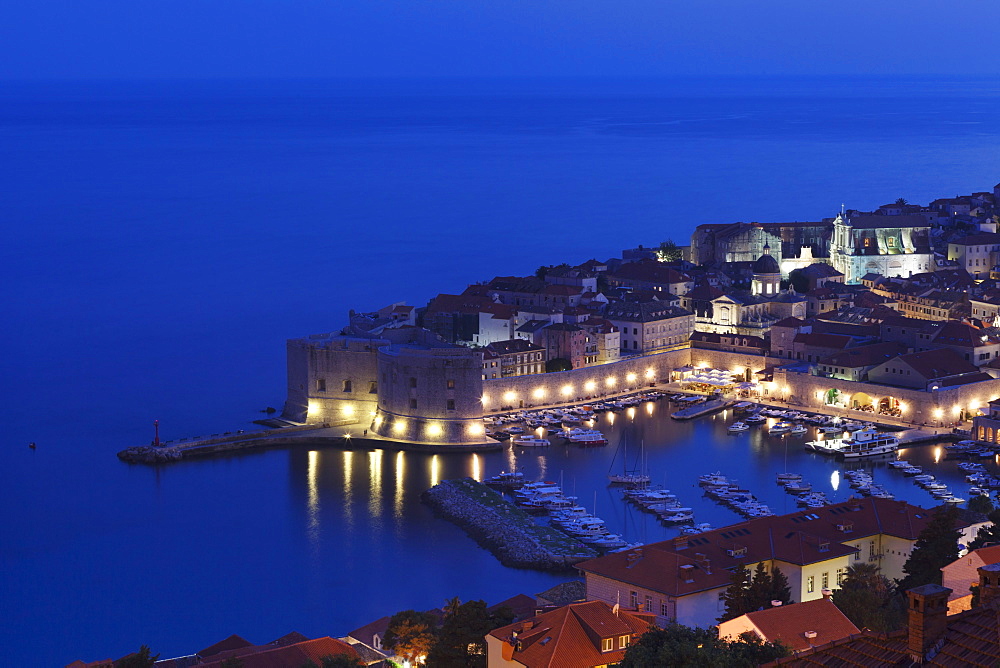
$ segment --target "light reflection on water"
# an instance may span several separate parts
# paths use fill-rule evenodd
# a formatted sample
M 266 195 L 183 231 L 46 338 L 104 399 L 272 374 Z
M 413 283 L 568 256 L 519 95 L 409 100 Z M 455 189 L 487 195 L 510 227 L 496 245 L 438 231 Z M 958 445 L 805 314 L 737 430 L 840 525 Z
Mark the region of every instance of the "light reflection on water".
M 380 448 L 369 452 L 369 472 L 370 482 L 369 486 L 370 492 L 368 506 L 370 518 L 376 522 L 381 520 L 382 501 L 383 497 L 382 486 L 382 458 L 383 452 Z
M 397 520 L 401 519 L 403 514 L 405 462 L 405 452 L 401 450 L 396 453 L 395 470 L 395 491 L 393 505 L 394 515 Z
M 341 453 L 344 479 L 329 487 L 334 478 L 323 478 L 324 451 L 290 451 L 302 487 L 303 529 L 309 542 L 329 542 L 334 535 L 350 541 L 381 540 L 387 550 L 407 548 L 391 542 L 423 534 L 440 523 L 420 500 L 421 493 L 442 480 L 469 476 L 480 481 L 503 471 L 522 471 L 526 480 L 563 480 L 565 491 L 590 508 L 595 505 L 612 531 L 625 533 L 626 540 L 663 540 L 677 535 L 678 528 L 662 526 L 655 516 L 638 510 L 623 500 L 620 488 L 608 484 L 607 475 L 612 466 L 618 471 L 624 455 L 629 469 L 645 467 L 655 485 L 671 490 L 682 505 L 694 508 L 697 521 L 723 526 L 743 520 L 739 515 L 707 498 L 697 483 L 698 475 L 718 471 L 744 485 L 777 514 L 797 511 L 796 500 L 775 483 L 775 474 L 784 471 L 798 473 L 817 490 L 825 488 L 831 501 L 843 501 L 855 493 L 843 479 L 844 470 L 863 469 L 870 472 L 876 481 L 900 498 L 928 508 L 938 504 L 933 498 L 883 461 L 848 463 L 803 450 L 805 441 L 817 438 L 813 428 L 806 436 L 770 436 L 764 426 L 739 434 L 727 434 L 728 423 L 739 418 L 730 411 L 689 421 L 670 420 L 671 405 L 665 403 L 656 410 L 633 410 L 634 419 L 616 419 L 614 413 L 601 413 L 595 424 L 611 442 L 607 447 L 581 448 L 554 437 L 548 448 L 514 448 L 505 442 L 497 452 L 428 454 L 401 451 L 388 458 L 383 450 Z M 935 474 L 960 496 L 967 496 L 968 486 L 955 462 L 945 459 L 943 447 L 909 447 L 899 455 Z M 462 533 L 453 536 L 447 550 L 474 548 L 471 540 Z M 354 457 L 367 455 L 368 467 L 354 467 Z M 615 455 L 623 441 L 627 442 L 627 453 Z M 987 467 L 995 467 L 995 460 L 987 460 Z M 364 507 L 364 521 L 357 513 Z M 393 527 L 389 536 L 383 527 Z
M 353 452 L 349 451 L 343 451 L 343 474 L 344 478 L 343 485 L 343 507 L 345 520 L 348 526 L 353 526 L 354 521 L 353 512 L 353 496 L 352 474 Z
M 308 509 L 307 513 L 308 521 L 307 525 L 308 529 L 309 539 L 313 547 L 317 546 L 320 536 L 320 509 L 319 494 L 317 480 L 320 458 L 320 452 L 311 449 L 308 453 L 308 469 L 307 474 L 308 496 Z

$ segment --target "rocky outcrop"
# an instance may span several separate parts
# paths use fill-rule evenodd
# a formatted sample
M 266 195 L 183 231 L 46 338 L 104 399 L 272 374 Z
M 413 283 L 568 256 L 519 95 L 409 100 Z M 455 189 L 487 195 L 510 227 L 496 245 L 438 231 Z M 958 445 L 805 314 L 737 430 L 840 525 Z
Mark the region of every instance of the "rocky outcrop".
M 579 542 L 554 529 L 536 524 L 532 517 L 516 506 L 510 503 L 493 490 L 471 479 L 444 480 L 423 494 L 422 499 L 440 514 L 461 527 L 483 547 L 491 551 L 505 566 L 543 570 L 566 570 L 576 563 L 599 556 L 594 549 Z

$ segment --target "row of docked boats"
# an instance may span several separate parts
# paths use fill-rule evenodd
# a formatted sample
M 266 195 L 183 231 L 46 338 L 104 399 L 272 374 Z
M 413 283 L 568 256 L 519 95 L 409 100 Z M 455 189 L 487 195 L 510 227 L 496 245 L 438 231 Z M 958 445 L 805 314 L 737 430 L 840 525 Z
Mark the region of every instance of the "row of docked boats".
M 884 488 L 885 487 L 875 482 L 873 476 L 868 472 L 861 470 L 847 470 L 843 474 L 850 487 L 862 495 L 878 498 L 893 499 L 894 495 Z
M 776 479 L 777 484 L 783 488 L 785 492 L 796 497 L 797 501 L 797 505 L 812 508 L 818 508 L 829 504 L 829 500 L 824 493 L 812 491 L 812 484 L 804 480 L 800 474 L 786 472 L 777 474 Z
M 992 458 L 1000 451 L 1000 444 L 994 444 L 982 443 L 972 440 L 963 440 L 956 443 L 944 446 L 949 458 L 961 459 Z
M 611 533 L 603 520 L 593 515 L 585 508 L 576 503 L 576 497 L 565 495 L 560 486 L 552 482 L 524 482 L 511 493 L 516 505 L 529 512 L 538 513 L 548 513 L 550 523 L 581 542 L 603 549 L 615 549 L 629 547 L 628 543 L 619 535 Z
M 762 503 L 747 489 L 741 487 L 736 480 L 730 480 L 720 472 L 713 474 L 707 474 L 699 477 L 699 485 L 705 490 L 705 494 L 717 502 L 730 508 L 747 518 L 764 517 L 774 515 L 773 511 L 766 505 Z
M 711 526 L 707 524 L 694 524 L 694 513 L 692 508 L 683 506 L 669 490 L 663 489 L 651 489 L 647 487 L 627 489 L 623 491 L 624 498 L 643 510 L 657 515 L 665 524 L 672 525 L 688 524 L 692 525 L 682 529 L 682 533 L 691 534 L 711 530 Z
M 889 467 L 900 471 L 905 475 L 911 477 L 914 483 L 929 493 L 936 499 L 943 502 L 955 504 L 964 503 L 965 499 L 957 496 L 943 483 L 936 479 L 934 475 L 924 472 L 922 468 L 912 464 L 905 460 L 897 460 L 889 463 Z M 977 495 L 984 493 L 989 496 L 989 487 L 981 489 L 974 483 L 986 482 L 985 468 L 980 464 L 962 462 L 959 467 L 970 474 L 966 479 L 975 485 L 970 490 L 970 494 Z M 997 488 L 1000 488 L 1000 479 L 994 479 Z

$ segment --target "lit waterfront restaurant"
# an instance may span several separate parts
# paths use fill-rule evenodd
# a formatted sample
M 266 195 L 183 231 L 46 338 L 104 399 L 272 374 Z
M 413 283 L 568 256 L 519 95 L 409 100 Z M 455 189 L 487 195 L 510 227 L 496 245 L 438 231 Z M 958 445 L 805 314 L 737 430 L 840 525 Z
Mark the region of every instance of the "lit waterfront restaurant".
M 949 368 L 947 364 L 935 365 L 934 373 L 916 368 L 904 387 L 888 383 L 861 382 L 817 374 L 816 366 L 781 358 L 679 346 L 667 351 L 562 372 L 482 379 L 482 353 L 427 338 L 402 342 L 335 336 L 289 340 L 289 393 L 284 415 L 299 422 L 353 425 L 355 429 L 367 429 L 387 440 L 426 445 L 459 446 L 496 445 L 485 436 L 482 419 L 487 415 L 513 410 L 591 401 L 632 393 L 654 386 L 678 382 L 707 368 L 728 370 L 735 377 L 753 384 L 742 383 L 744 394 L 817 411 L 864 418 L 878 414 L 897 415 L 902 422 L 941 428 L 965 422 L 1000 395 L 1000 380 L 992 376 L 1000 370 Z M 887 381 L 896 375 L 872 370 L 869 375 Z M 899 356 L 881 366 L 904 364 L 906 356 Z M 1000 421 L 989 425 L 996 439 Z M 945 358 L 951 351 L 927 351 Z

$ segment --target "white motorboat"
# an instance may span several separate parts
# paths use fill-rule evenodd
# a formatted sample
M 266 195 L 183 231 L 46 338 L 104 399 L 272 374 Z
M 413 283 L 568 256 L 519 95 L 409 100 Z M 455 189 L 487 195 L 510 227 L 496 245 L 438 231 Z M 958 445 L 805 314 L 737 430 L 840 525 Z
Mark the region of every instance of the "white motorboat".
M 900 469 L 904 469 L 910 467 L 910 463 L 905 460 L 897 460 L 889 463 L 888 462 L 888 466 L 893 468 Z
M 515 446 L 522 447 L 546 447 L 551 445 L 550 440 L 528 435 L 521 436 L 511 439 L 511 443 Z
M 799 424 L 794 426 L 788 433 L 791 435 L 800 435 L 808 433 L 808 428 L 803 425 Z
M 792 430 L 794 426 L 792 423 L 785 421 L 780 421 L 773 425 L 768 430 L 770 434 L 783 434 L 788 432 Z
M 729 425 L 727 431 L 731 433 L 736 433 L 748 431 L 749 427 L 746 423 L 741 421 L 737 421 Z
M 754 413 L 744 418 L 744 422 L 749 425 L 756 424 L 760 424 L 766 422 L 767 418 L 757 413 Z

